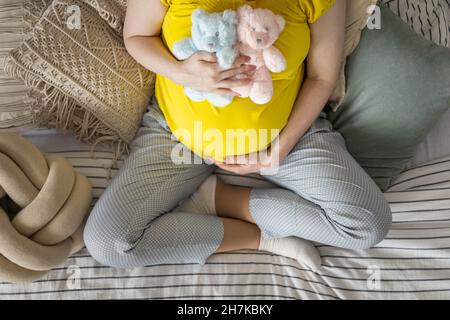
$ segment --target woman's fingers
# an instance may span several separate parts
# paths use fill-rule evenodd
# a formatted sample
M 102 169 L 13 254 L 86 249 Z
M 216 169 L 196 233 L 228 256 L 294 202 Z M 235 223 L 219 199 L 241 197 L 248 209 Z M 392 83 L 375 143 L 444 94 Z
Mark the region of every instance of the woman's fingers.
M 236 68 L 248 63 L 249 61 L 250 63 L 251 58 L 243 55 L 244 56 L 240 56 L 237 58 L 236 59 L 232 67 L 230 68 Z
M 222 164 L 218 163 L 220 164 L 216 164 L 220 169 L 237 174 L 242 175 L 258 172 L 260 168 L 256 165 L 250 165 L 252 166 L 244 165 L 232 165 Z
M 219 74 L 219 77 L 220 81 L 235 77 L 242 74 L 246 76 L 255 72 L 256 68 L 255 66 L 251 65 L 244 65 L 242 66 L 230 69 L 223 71 Z
M 217 88 L 212 91 L 212 93 L 216 94 L 221 95 L 231 96 L 240 97 L 241 95 L 235 92 L 230 89 L 224 88 Z
M 187 64 L 187 68 L 191 77 L 192 84 L 188 81 L 183 85 L 199 90 L 224 95 L 240 97 L 240 95 L 232 90 L 232 88 L 249 85 L 256 70 L 256 66 L 246 65 L 246 62 L 250 62 L 250 58 L 245 56 L 241 56 L 237 58 L 233 68 L 226 70 L 221 70 L 217 62 L 216 54 L 203 51 L 198 51 L 193 57 L 192 61 Z

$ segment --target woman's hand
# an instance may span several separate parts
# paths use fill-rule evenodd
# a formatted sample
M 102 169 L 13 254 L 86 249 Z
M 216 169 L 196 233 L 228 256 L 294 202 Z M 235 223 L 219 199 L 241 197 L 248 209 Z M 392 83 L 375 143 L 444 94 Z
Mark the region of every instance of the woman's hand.
M 215 165 L 222 169 L 236 174 L 243 175 L 254 173 L 260 173 L 266 175 L 270 175 L 271 173 L 275 173 L 281 162 L 283 162 L 295 145 L 295 141 L 291 142 L 282 135 L 279 136 L 271 145 L 268 150 L 243 156 L 231 157 L 227 157 L 224 162 L 213 161 Z
M 215 53 L 198 52 L 185 61 L 176 60 L 161 39 L 162 24 L 167 13 L 167 9 L 160 0 L 129 0 L 124 27 L 124 40 L 127 50 L 133 58 L 146 68 L 157 74 L 167 77 L 180 84 L 196 90 L 226 95 L 240 96 L 231 89 L 249 84 L 256 68 L 250 65 L 246 65 L 251 59 L 243 56 L 237 58 L 233 66 L 227 70 L 220 69 Z
M 233 88 L 247 85 L 252 80 L 256 67 L 252 65 L 247 65 L 251 58 L 245 56 L 241 56 L 237 58 L 232 68 L 225 70 L 221 70 L 217 62 L 216 54 L 202 51 L 196 53 L 188 59 L 179 62 L 180 68 L 173 77 L 174 81 L 187 87 L 200 91 L 232 96 L 239 96 L 239 94 L 233 91 Z

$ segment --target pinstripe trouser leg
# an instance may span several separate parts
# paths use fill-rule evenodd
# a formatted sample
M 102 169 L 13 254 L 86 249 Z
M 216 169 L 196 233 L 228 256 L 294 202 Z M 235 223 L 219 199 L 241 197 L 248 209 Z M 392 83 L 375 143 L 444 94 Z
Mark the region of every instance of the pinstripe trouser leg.
M 252 190 L 250 198 L 250 209 L 252 216 L 262 231 L 263 237 L 278 237 L 294 236 L 333 246 L 356 249 L 368 248 L 383 240 L 390 227 L 392 218 L 390 207 L 378 187 L 347 151 L 344 140 L 340 134 L 332 129 L 330 122 L 321 116 L 280 166 L 273 174 L 265 175 L 266 178 L 282 188 Z
M 218 217 L 184 213 L 169 213 L 182 200 L 188 197 L 213 171 L 215 167 L 202 164 L 175 164 L 171 158 L 172 149 L 179 143 L 172 140 L 171 135 L 162 118 L 162 114 L 154 109 L 144 116 L 144 125 L 131 147 L 131 153 L 121 170 L 95 206 L 88 220 L 84 235 L 86 245 L 92 256 L 98 261 L 109 266 L 122 267 L 134 267 L 166 263 L 203 263 L 219 246 L 223 237 L 223 223 Z

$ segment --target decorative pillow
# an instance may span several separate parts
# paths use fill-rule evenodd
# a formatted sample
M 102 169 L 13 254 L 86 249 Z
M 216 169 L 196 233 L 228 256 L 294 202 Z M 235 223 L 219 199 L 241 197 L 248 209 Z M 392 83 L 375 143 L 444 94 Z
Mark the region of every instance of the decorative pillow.
M 419 36 L 387 7 L 381 6 L 382 28 L 379 30 L 364 30 L 358 47 L 348 59 L 346 68 L 348 91 L 341 108 L 335 113 L 330 113 L 329 117 L 338 131 L 345 137 L 349 151 L 376 182 L 382 190 L 386 189 L 405 167 L 414 154 L 415 149 L 439 118 L 450 106 L 450 50 L 439 46 Z
M 24 11 L 22 7 L 24 0 L 0 0 L 0 94 L 0 131 L 17 131 L 32 127 L 32 117 L 29 106 L 30 102 L 27 96 L 28 89 L 22 80 L 14 79 L 7 75 L 2 66 L 2 64 L 9 51 L 19 46 L 23 40 L 25 31 L 27 26 L 23 18 Z
M 381 0 L 387 6 L 405 22 L 409 24 L 414 29 L 416 33 L 422 35 L 426 38 L 440 45 L 449 47 L 450 45 L 449 23 L 450 19 L 447 0 Z
M 34 26 L 21 46 L 10 52 L 5 62 L 5 70 L 12 76 L 22 79 L 32 90 L 30 97 L 34 99 L 32 110 L 38 124 L 46 126 L 73 130 L 80 139 L 90 142 L 110 142 L 119 147 L 123 147 L 132 141 L 140 125 L 141 118 L 151 97 L 154 80 L 153 74 L 137 63 L 127 52 L 122 39 L 103 19 L 99 18 L 97 11 L 82 0 L 55 0 L 44 7 L 43 13 L 35 20 L 31 17 Z M 74 13 L 67 7 L 76 5 L 80 8 L 81 28 L 70 28 L 67 23 Z
M 445 0 L 382 0 L 394 13 L 398 15 L 407 23 L 419 34 L 440 45 L 450 47 L 450 8 Z M 347 21 L 345 51 L 345 57 L 349 56 L 357 46 L 359 42 L 361 32 L 365 27 L 370 14 L 367 10 L 368 7 L 377 3 L 377 0 L 349 0 L 347 3 Z M 345 61 L 336 87 L 330 99 L 330 104 L 333 110 L 337 110 L 344 98 L 346 89 L 345 78 Z
M 122 31 L 125 19 L 127 0 L 82 0 L 87 3 L 96 9 L 101 17 L 106 20 L 111 27 L 119 33 L 123 32 Z
M 345 60 L 355 49 L 358 45 L 360 40 L 362 30 L 366 27 L 368 19 L 371 15 L 370 6 L 377 4 L 377 0 L 348 0 L 346 8 L 346 25 L 345 36 L 344 59 L 338 82 L 330 98 L 330 105 L 335 111 L 340 105 L 345 95 Z

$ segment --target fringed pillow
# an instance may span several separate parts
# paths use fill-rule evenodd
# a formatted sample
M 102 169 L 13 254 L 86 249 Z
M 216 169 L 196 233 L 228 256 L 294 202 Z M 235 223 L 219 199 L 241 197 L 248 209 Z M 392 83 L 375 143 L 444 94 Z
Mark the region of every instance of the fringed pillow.
M 28 89 L 22 80 L 13 78 L 6 73 L 3 67 L 3 61 L 11 50 L 17 47 L 23 42 L 25 34 L 27 30 L 27 25 L 23 19 L 24 11 L 22 7 L 25 0 L 0 0 L 0 96 L 0 131 L 21 131 L 32 127 L 33 118 L 30 111 L 30 101 L 27 95 Z M 39 0 L 32 3 L 40 4 Z M 47 5 L 51 0 L 46 0 Z
M 121 151 L 132 141 L 140 125 L 141 118 L 153 93 L 154 75 L 136 62 L 127 52 L 122 39 L 106 20 L 100 18 L 96 9 L 82 0 L 54 0 L 47 4 L 43 1 L 29 1 L 27 8 L 27 21 L 32 27 L 21 46 L 10 52 L 5 61 L 5 70 L 11 75 L 23 80 L 32 90 L 29 97 L 33 99 L 32 112 L 36 122 L 43 126 L 73 130 L 80 139 L 91 143 L 110 142 Z M 73 15 L 79 15 L 81 25 L 67 23 L 75 21 Z M 33 8 L 39 3 L 39 8 Z
M 125 17 L 126 12 L 127 0 L 82 0 L 87 3 L 96 9 L 101 17 L 108 22 L 109 25 L 120 34 L 122 33 Z

